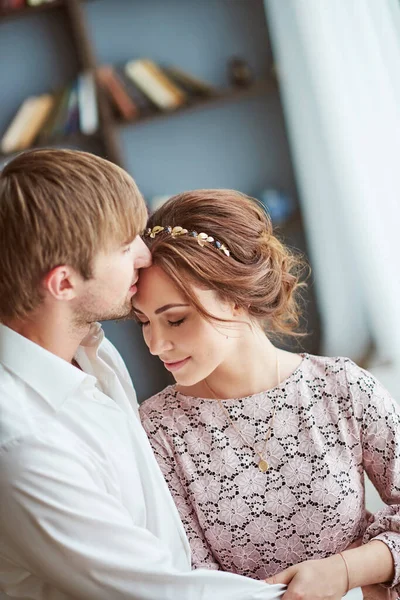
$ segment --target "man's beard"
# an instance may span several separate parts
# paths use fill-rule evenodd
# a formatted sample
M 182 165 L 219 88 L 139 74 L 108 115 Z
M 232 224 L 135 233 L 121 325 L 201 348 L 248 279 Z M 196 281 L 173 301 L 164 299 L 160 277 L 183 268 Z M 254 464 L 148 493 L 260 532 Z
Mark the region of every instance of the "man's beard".
M 130 299 L 126 299 L 125 303 L 107 309 L 99 309 L 93 297 L 87 298 L 80 304 L 74 315 L 74 325 L 79 328 L 84 327 L 98 321 L 108 321 L 112 320 L 119 321 L 128 320 L 133 318 L 133 313 L 132 304 Z

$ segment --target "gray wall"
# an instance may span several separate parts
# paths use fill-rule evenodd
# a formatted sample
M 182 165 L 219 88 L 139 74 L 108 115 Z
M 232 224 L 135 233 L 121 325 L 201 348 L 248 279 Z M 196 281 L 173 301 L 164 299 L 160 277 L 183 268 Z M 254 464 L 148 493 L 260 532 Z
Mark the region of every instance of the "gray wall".
M 175 193 L 184 189 L 203 187 L 232 187 L 253 195 L 265 186 L 280 186 L 296 196 L 295 187 L 279 98 L 277 93 L 238 103 L 224 105 L 192 114 L 173 116 L 168 120 L 124 128 L 120 133 L 128 170 L 136 179 L 145 196 Z M 226 61 L 235 54 L 247 59 L 257 76 L 268 76 L 271 59 L 262 0 L 98 0 L 85 4 L 92 38 L 100 61 L 116 63 L 143 56 L 167 63 L 173 63 L 217 85 L 227 85 Z M 67 82 L 78 70 L 69 30 L 64 24 L 63 10 L 59 9 L 24 18 L 0 22 L 0 136 L 4 132 L 20 103 L 29 95 L 50 91 Z M 143 343 L 140 330 L 132 323 L 111 323 L 103 325 L 107 334 L 120 350 L 131 372 L 140 400 L 157 391 L 169 381 L 159 361 L 149 355 Z M 297 233 L 294 237 L 294 244 L 304 248 L 304 238 Z M 85 149 L 96 152 L 96 145 L 88 144 Z
M 172 116 L 168 119 L 119 129 L 127 168 L 137 181 L 146 198 L 201 187 L 230 187 L 255 195 L 266 186 L 279 186 L 296 196 L 295 186 L 279 97 L 277 92 L 248 100 L 211 107 L 194 113 Z M 147 57 L 166 64 L 175 64 L 219 86 L 228 84 L 226 64 L 230 57 L 238 55 L 246 59 L 253 69 L 256 77 L 266 77 L 270 74 L 271 56 L 262 0 L 111 0 L 84 3 L 91 36 L 100 62 L 121 63 L 136 57 Z M 72 77 L 76 72 L 77 64 L 68 29 L 63 23 L 63 11 L 59 9 L 25 18 L 0 23 L 0 100 L 0 135 L 4 131 L 20 103 L 27 95 L 52 90 Z M 159 361 L 150 357 L 141 340 L 141 333 L 134 323 L 106 323 L 106 332 L 122 353 L 131 372 L 140 399 L 144 399 L 164 386 L 169 380 Z M 305 246 L 301 235 L 296 245 Z M 97 150 L 93 145 L 84 149 Z

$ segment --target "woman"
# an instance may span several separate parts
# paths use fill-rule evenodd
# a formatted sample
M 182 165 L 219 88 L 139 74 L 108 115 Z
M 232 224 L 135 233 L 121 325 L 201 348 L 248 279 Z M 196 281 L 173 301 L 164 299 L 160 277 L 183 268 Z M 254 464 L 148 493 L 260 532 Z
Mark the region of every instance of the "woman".
M 339 598 L 350 588 L 378 582 L 395 588 L 400 583 L 400 413 L 394 401 L 372 376 L 346 358 L 324 358 L 278 350 L 269 339 L 273 333 L 287 333 L 297 328 L 299 312 L 295 297 L 299 287 L 299 260 L 273 235 L 270 219 L 254 201 L 243 195 L 229 190 L 199 190 L 176 195 L 150 218 L 145 236 L 153 256 L 153 267 L 143 270 L 133 308 L 151 353 L 159 357 L 177 381 L 141 405 L 142 421 L 186 527 L 193 554 L 193 566 L 228 570 L 289 585 L 285 598 Z M 368 474 L 388 506 L 369 521 L 364 504 L 364 471 Z M 363 545 L 348 549 L 361 536 Z

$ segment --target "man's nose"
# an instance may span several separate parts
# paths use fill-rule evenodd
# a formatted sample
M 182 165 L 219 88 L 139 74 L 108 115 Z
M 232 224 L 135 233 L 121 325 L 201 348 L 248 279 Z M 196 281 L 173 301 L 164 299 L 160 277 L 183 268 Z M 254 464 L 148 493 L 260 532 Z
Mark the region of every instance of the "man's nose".
M 152 263 L 152 256 L 150 251 L 146 244 L 141 239 L 140 242 L 140 252 L 135 262 L 135 267 L 139 269 L 140 268 L 144 268 L 149 267 Z

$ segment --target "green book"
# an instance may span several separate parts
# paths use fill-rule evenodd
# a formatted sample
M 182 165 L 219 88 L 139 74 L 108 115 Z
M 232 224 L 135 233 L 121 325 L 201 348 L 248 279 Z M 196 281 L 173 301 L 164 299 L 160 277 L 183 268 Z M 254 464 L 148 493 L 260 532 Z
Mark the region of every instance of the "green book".
M 72 89 L 72 84 L 65 86 L 59 104 L 58 110 L 53 122 L 49 135 L 50 138 L 63 135 L 64 133 L 65 125 L 68 113 L 69 104 L 69 100 Z
M 217 89 L 209 83 L 190 74 L 177 67 L 173 67 L 162 67 L 162 69 L 167 76 L 175 83 L 181 87 L 189 96 L 198 97 L 209 97 L 218 95 Z

